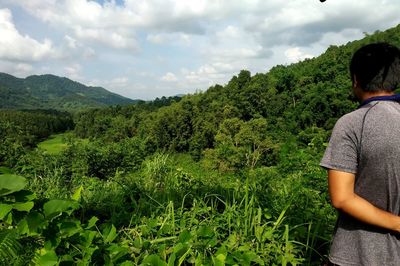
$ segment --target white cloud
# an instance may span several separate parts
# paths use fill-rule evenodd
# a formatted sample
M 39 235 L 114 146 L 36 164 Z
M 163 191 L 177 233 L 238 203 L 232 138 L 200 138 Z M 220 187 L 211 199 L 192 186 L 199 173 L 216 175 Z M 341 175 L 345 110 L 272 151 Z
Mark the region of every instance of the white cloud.
M 81 72 L 82 72 L 82 67 L 80 64 L 76 63 L 65 67 L 64 69 L 66 73 L 67 77 L 73 80 L 80 81 L 84 81 L 84 79 Z
M 109 87 L 118 88 L 122 88 L 126 87 L 129 83 L 129 79 L 130 78 L 122 76 L 124 77 L 117 77 L 113 79 L 109 82 L 107 83 Z
M 209 16 L 208 11 L 211 7 L 219 6 L 204 0 L 194 1 L 164 1 L 154 0 L 150 1 L 144 0 L 125 0 L 122 6 L 113 1 L 105 1 L 104 5 L 94 1 L 80 0 L 32 0 L 28 1 L 22 0 L 14 0 L 13 4 L 18 5 L 33 16 L 58 28 L 66 29 L 74 35 L 68 37 L 98 42 L 116 49 L 138 49 L 136 31 L 139 30 L 172 33 L 180 33 L 179 37 L 183 43 L 190 41 L 187 34 L 203 34 L 205 31 L 205 27 L 200 19 Z M 166 36 L 154 36 L 150 35 L 149 40 L 157 42 L 157 39 L 162 39 Z
M 134 24 L 134 18 L 129 10 L 122 9 L 112 2 L 106 2 L 103 6 L 94 1 L 78 0 L 59 1 L 45 0 L 35 0 L 25 1 L 17 0 L 13 3 L 20 6 L 33 16 L 62 30 L 71 32 L 66 37 L 69 47 L 75 48 L 76 41 L 88 41 L 93 43 L 97 43 L 117 49 L 123 49 L 138 50 L 138 45 L 135 37 Z
M 1 61 L 0 68 L 0 72 L 11 73 L 16 76 L 19 77 L 25 77 L 34 74 L 34 68 L 31 64 L 23 63 L 18 63 L 11 61 Z
M 290 48 L 285 51 L 285 56 L 290 60 L 288 61 L 292 63 L 297 62 L 303 60 L 307 58 L 312 58 L 313 56 L 302 51 L 301 51 L 299 47 L 293 47 L 295 48 Z
M 36 61 L 48 58 L 54 58 L 59 56 L 55 50 L 50 39 L 45 39 L 42 43 L 36 40 L 27 35 L 21 35 L 18 31 L 13 23 L 11 11 L 8 9 L 0 9 L 0 59 L 23 61 Z
M 345 43 L 350 40 L 354 40 L 362 38 L 364 35 L 362 31 L 359 29 L 349 28 L 338 32 L 330 32 L 323 34 L 321 34 L 321 39 L 319 43 L 323 45 L 326 47 L 330 45 L 339 45 Z
M 95 50 L 89 47 L 87 48 L 85 48 L 83 54 L 84 58 L 88 59 L 93 58 L 97 55 L 96 54 Z
M 224 38 L 235 39 L 240 38 L 242 35 L 242 30 L 235 26 L 230 25 L 221 31 L 219 31 L 216 33 L 216 37 L 226 39 Z
M 338 0 L 321 3 L 319 1 L 299 0 L 297 1 L 286 1 L 276 8 L 268 10 L 263 14 L 255 15 L 245 23 L 245 28 L 254 32 L 261 44 L 265 46 L 285 45 L 302 46 L 308 46 L 319 42 L 324 34 L 331 33 L 337 33 L 350 28 L 354 29 L 361 28 L 368 31 L 395 26 L 399 21 L 397 13 L 400 7 L 399 3 L 393 1 L 389 4 L 383 4 L 373 0 L 353 1 Z
M 45 71 L 66 75 L 84 80 L 100 80 L 104 87 L 135 98 L 139 95 L 152 95 L 144 98 L 187 92 L 197 89 L 205 89 L 216 83 L 225 83 L 242 69 L 248 69 L 253 72 L 265 72 L 274 65 L 290 63 L 320 54 L 331 44 L 339 45 L 363 36 L 363 32 L 371 32 L 395 26 L 399 21 L 400 1 L 376 1 L 370 0 L 356 1 L 334 0 L 321 3 L 317 0 L 282 1 L 278 0 L 221 0 L 217 1 L 207 0 L 190 1 L 184 0 L 35 0 L 0 0 L 7 9 L 0 9 L 0 69 L 8 69 L 14 73 Z M 24 20 L 14 25 L 10 10 L 16 13 L 13 17 Z M 19 60 L 19 67 L 10 65 L 11 60 Z M 32 25 L 26 26 L 31 22 L 37 22 Z
M 150 34 L 147 36 L 147 40 L 152 43 L 157 44 L 162 44 L 166 42 L 166 36 L 162 34 Z
M 68 47 L 73 49 L 77 48 L 78 44 L 77 46 L 77 42 L 76 39 L 73 38 L 67 35 L 63 37 L 65 38 L 64 39 L 67 43 Z
M 191 44 L 191 39 L 190 35 L 182 33 L 158 33 L 154 34 L 148 34 L 146 39 L 151 43 L 160 45 L 167 44 L 177 45 L 177 44 L 185 46 L 187 46 Z
M 15 68 L 18 73 L 32 73 L 33 67 L 32 65 L 24 63 L 18 63 Z
M 74 32 L 77 37 L 82 40 L 87 40 L 92 42 L 96 42 L 110 47 L 118 49 L 126 49 L 137 50 L 138 46 L 137 42 L 135 38 L 131 36 L 129 32 L 122 32 L 107 30 L 92 28 L 84 28 L 80 26 L 76 26 L 74 29 Z
M 216 58 L 224 58 L 232 60 L 239 60 L 251 58 L 266 58 L 273 54 L 272 53 L 272 52 L 267 49 L 266 49 L 261 46 L 258 46 L 253 48 L 249 47 L 244 47 L 228 49 L 223 49 L 223 47 L 219 47 L 210 51 Z
M 214 62 L 216 63 L 202 65 L 196 70 L 189 70 L 185 68 L 181 69 L 181 73 L 184 78 L 184 80 L 178 85 L 182 88 L 187 88 L 200 89 L 204 90 L 216 83 L 223 84 L 228 81 L 228 79 L 232 77 L 232 73 L 236 72 L 238 70 L 234 66 L 225 63 L 219 62 Z
M 167 73 L 163 76 L 161 78 L 162 81 L 170 82 L 174 82 L 178 80 L 176 76 L 174 76 L 176 75 L 170 72 L 169 72 Z
M 283 41 L 292 42 L 313 42 L 318 41 L 321 31 L 328 31 L 337 32 L 351 24 L 356 27 L 366 26 L 389 26 L 386 22 L 396 20 L 399 6 L 394 0 L 389 3 L 377 3 L 371 0 L 349 2 L 344 0 L 337 0 L 324 3 L 308 0 L 284 1 L 272 0 L 268 1 L 256 0 L 241 1 L 237 0 L 223 0 L 219 1 L 205 0 L 192 1 L 182 0 L 125 0 L 121 6 L 114 1 L 107 1 L 103 4 L 94 1 L 80 0 L 29 0 L 14 0 L 13 3 L 19 5 L 38 18 L 53 24 L 64 26 L 75 31 L 79 28 L 94 30 L 102 30 L 108 33 L 118 32 L 122 30 L 132 32 L 139 30 L 152 31 L 162 31 L 170 33 L 201 34 L 208 34 L 216 31 L 216 22 L 223 22 L 233 20 L 248 31 L 258 35 L 265 42 L 271 44 L 278 44 Z M 232 37 L 238 36 L 237 31 L 241 29 L 235 25 L 228 25 L 220 34 Z M 371 10 L 375 11 L 373 16 L 368 16 Z
M 96 53 L 94 49 L 80 42 L 76 39 L 68 35 L 64 35 L 63 45 L 63 54 L 64 59 L 67 58 L 71 60 L 72 59 L 76 58 L 93 59 L 96 55 Z
M 230 64 L 241 64 L 243 66 L 250 61 L 270 58 L 273 53 L 271 49 L 267 48 L 260 44 L 253 32 L 245 30 L 242 25 L 229 25 L 222 29 L 223 30 L 216 31 L 215 35 L 212 40 L 211 46 L 203 50 L 204 55 L 208 55 L 214 61 L 209 63 L 222 62 Z
M 148 100 L 156 97 L 154 94 L 149 97 L 149 92 L 145 84 L 140 83 L 136 83 L 132 81 L 130 77 L 124 76 L 119 76 L 109 79 L 104 78 L 100 79 L 93 79 L 85 83 L 91 86 L 99 86 L 124 96 L 126 97 L 130 97 L 133 99 L 141 99 Z

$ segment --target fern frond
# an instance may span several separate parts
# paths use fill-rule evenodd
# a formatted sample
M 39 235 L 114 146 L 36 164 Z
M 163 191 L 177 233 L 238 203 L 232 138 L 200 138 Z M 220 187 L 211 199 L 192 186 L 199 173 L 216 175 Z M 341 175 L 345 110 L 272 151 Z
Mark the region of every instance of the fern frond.
M 4 229 L 0 230 L 0 265 L 10 265 L 10 262 L 14 261 L 17 256 L 18 258 L 19 251 L 21 251 L 22 247 L 22 246 L 18 239 L 18 235 L 15 230 L 11 229 Z

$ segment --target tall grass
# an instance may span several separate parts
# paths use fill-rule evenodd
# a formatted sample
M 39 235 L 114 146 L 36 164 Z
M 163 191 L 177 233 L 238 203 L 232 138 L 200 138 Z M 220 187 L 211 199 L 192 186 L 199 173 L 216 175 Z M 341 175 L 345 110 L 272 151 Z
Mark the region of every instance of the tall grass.
M 211 265 L 229 265 L 233 264 L 244 265 L 303 265 L 318 264 L 322 259 L 323 250 L 328 240 L 320 236 L 326 222 L 318 217 L 325 215 L 324 209 L 320 208 L 321 213 L 313 220 L 307 220 L 318 212 L 305 213 L 309 207 L 320 200 L 319 195 L 308 189 L 300 173 L 282 176 L 276 167 L 270 167 L 250 170 L 237 174 L 222 174 L 214 170 L 205 169 L 185 155 L 176 156 L 159 153 L 145 159 L 140 169 L 134 172 L 117 171 L 115 175 L 103 180 L 95 177 L 73 176 L 70 180 L 65 176 L 66 170 L 63 164 L 56 164 L 57 160 L 51 160 L 51 155 L 39 156 L 41 166 L 27 172 L 32 173 L 29 187 L 36 191 L 40 197 L 55 198 L 68 198 L 75 189 L 82 186 L 81 208 L 79 215 L 83 221 L 94 215 L 104 222 L 111 222 L 119 229 L 120 243 L 129 246 L 131 260 L 137 264 L 166 263 L 170 265 L 184 264 Z M 50 159 L 53 163 L 47 164 Z

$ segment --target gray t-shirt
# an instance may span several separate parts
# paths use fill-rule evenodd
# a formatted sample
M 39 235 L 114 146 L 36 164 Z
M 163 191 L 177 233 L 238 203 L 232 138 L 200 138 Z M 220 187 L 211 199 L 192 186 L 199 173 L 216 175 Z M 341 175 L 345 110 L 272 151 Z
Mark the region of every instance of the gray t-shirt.
M 329 169 L 334 169 L 355 174 L 355 193 L 381 209 L 399 215 L 400 209 L 400 104 L 392 101 L 374 101 L 340 118 L 334 128 L 328 146 L 322 159 L 320 165 Z M 340 211 L 332 242 L 329 259 L 332 263 L 340 265 L 366 265 L 370 266 L 377 265 L 400 265 L 400 238 L 399 234 L 363 223 Z

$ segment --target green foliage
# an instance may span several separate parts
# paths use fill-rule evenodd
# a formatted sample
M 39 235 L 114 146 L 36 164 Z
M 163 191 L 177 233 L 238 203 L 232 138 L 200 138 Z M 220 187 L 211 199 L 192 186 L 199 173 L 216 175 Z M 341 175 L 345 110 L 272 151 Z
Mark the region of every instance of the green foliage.
M 267 134 L 267 120 L 263 118 L 252 119 L 246 122 L 236 118 L 224 120 L 215 138 L 216 143 L 214 149 L 209 149 L 205 151 L 205 157 L 204 162 L 206 166 L 223 171 L 236 171 L 248 168 L 252 169 L 260 165 L 272 165 L 276 162 L 274 158 L 274 151 L 278 148 Z
M 22 246 L 18 240 L 16 230 L 4 229 L 0 231 L 0 263 L 1 265 L 5 265 L 16 258 L 21 251 L 22 247 Z
M 9 168 L 4 166 L 0 166 L 0 175 L 5 174 L 11 174 L 13 173 L 12 169 Z
M 115 241 L 118 235 L 116 229 L 113 225 L 104 224 L 96 226 L 98 219 L 93 216 L 85 225 L 78 219 L 74 218 L 73 213 L 80 208 L 80 204 L 75 200 L 50 200 L 41 205 L 33 202 L 35 195 L 23 189 L 25 180 L 21 177 L 13 178 L 6 177 L 0 185 L 1 192 L 8 190 L 7 194 L 0 195 L 0 202 L 2 209 L 0 232 L 0 263 L 14 261 L 23 251 L 22 247 L 27 245 L 32 239 L 36 239 L 37 246 L 33 248 L 32 256 L 22 263 L 28 263 L 30 259 L 37 265 L 57 265 L 61 263 L 87 264 L 91 263 L 109 265 L 124 261 L 129 250 L 121 245 L 116 246 Z
M 266 119 L 269 140 L 276 144 L 283 142 L 292 135 L 296 135 L 310 127 L 317 127 L 327 131 L 331 130 L 337 118 L 354 109 L 357 105 L 351 91 L 351 83 L 348 71 L 348 63 L 353 52 L 362 45 L 377 40 L 393 40 L 392 43 L 397 44 L 399 32 L 398 27 L 384 32 L 340 47 L 332 46 L 324 53 L 318 57 L 287 66 L 282 65 L 274 67 L 267 73 L 258 73 L 252 77 L 249 71 L 243 70 L 235 76 L 224 86 L 218 85 L 211 87 L 205 92 L 185 96 L 178 102 L 171 102 L 163 106 L 154 104 L 143 104 L 132 107 L 111 108 L 102 110 L 92 110 L 80 113 L 76 118 L 77 127 L 75 131 L 79 137 L 102 139 L 104 141 L 119 141 L 125 138 L 138 137 L 144 140 L 146 149 L 150 154 L 156 151 L 179 152 L 190 152 L 197 161 L 203 157 L 203 151 L 207 149 L 214 149 L 220 140 L 216 139 L 220 129 L 228 119 L 238 119 L 244 122 L 260 119 Z M 236 166 L 227 165 L 228 170 Z M 256 155 L 252 163 L 257 162 Z M 234 160 L 243 161 L 238 158 Z
M 48 109 L 69 110 L 73 111 L 84 108 L 110 105 L 135 103 L 135 101 L 110 92 L 100 87 L 88 87 L 84 85 L 65 78 L 58 77 L 53 75 L 30 76 L 24 79 L 17 78 L 8 74 L 0 73 L 0 97 L 2 100 L 0 103 L 0 109 L 38 109 L 36 108 Z
M 73 126 L 72 118 L 69 114 L 55 111 L 53 110 L 40 110 L 20 111 L 0 110 L 0 162 L 4 162 L 9 166 L 13 166 L 18 162 L 19 158 L 27 152 L 27 150 L 33 147 L 43 139 L 48 137 L 52 134 L 64 131 L 72 128 Z
M 0 196 L 8 195 L 9 194 L 13 193 L 22 189 L 26 186 L 26 183 L 25 178 L 16 175 L 8 174 L 4 174 L 0 175 Z
M 255 205 L 254 196 L 248 197 L 248 186 L 243 190 L 245 196 L 240 204 L 234 202 L 222 201 L 224 208 L 217 210 L 211 205 L 222 203 L 218 197 L 196 199 L 188 210 L 182 206 L 176 210 L 172 201 L 163 207 L 158 207 L 158 216 L 142 217 L 137 225 L 118 230 L 114 225 L 106 223 L 99 224 L 99 218 L 93 217 L 84 224 L 73 215 L 81 208 L 78 202 L 84 189 L 80 186 L 72 197 L 76 200 L 48 200 L 42 205 L 35 202 L 36 196 L 28 191 L 24 190 L 25 181 L 23 177 L 15 178 L 6 177 L 0 185 L 0 189 L 8 192 L 0 197 L 3 210 L 9 210 L 0 217 L 4 225 L 0 230 L 2 250 L 0 259 L 4 261 L 18 256 L 22 251 L 22 246 L 36 239 L 36 246 L 30 246 L 32 256 L 25 259 L 39 265 L 55 265 L 60 263 L 97 264 L 112 265 L 116 263 L 124 263 L 129 265 L 130 261 L 143 264 L 156 262 L 169 264 L 196 263 L 210 264 L 215 263 L 249 265 L 256 263 L 263 265 L 279 264 L 286 261 L 294 265 L 302 263 L 298 256 L 300 250 L 295 243 L 288 238 L 289 230 L 287 226 L 281 226 L 286 209 L 282 212 L 277 221 L 271 221 L 269 215 L 264 215 L 260 208 Z M 159 155 L 147 163 L 147 175 L 156 178 L 166 173 L 162 168 L 166 164 L 167 156 Z
M 284 240 L 286 229 L 281 225 L 283 214 L 278 221 L 270 221 L 265 218 L 260 209 L 253 209 L 251 205 L 247 205 L 247 211 L 253 211 L 250 216 L 244 216 L 240 208 L 236 209 L 235 206 L 227 206 L 225 210 L 220 213 L 206 206 L 204 201 L 200 201 L 188 211 L 183 212 L 172 215 L 173 205 L 169 204 L 166 206 L 165 213 L 157 217 L 146 218 L 140 226 L 124 229 L 124 237 L 132 246 L 134 262 L 139 263 L 143 258 L 143 263 L 153 261 L 163 262 L 172 265 L 183 263 L 205 265 L 215 264 L 220 265 L 251 265 L 255 263 L 262 265 L 282 264 L 285 259 L 293 265 L 301 264 L 302 260 L 295 257 L 299 251 L 294 243 L 288 239 Z M 251 221 L 249 225 L 251 229 L 245 235 L 241 230 L 246 221 Z

